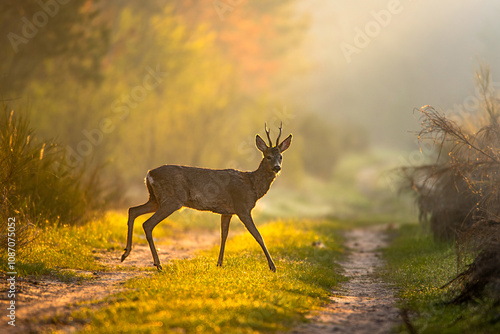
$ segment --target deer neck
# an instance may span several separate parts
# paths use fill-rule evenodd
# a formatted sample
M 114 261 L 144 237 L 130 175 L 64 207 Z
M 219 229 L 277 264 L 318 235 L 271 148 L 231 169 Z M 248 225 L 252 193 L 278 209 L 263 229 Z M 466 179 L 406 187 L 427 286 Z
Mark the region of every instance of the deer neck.
M 257 199 L 259 199 L 265 195 L 269 189 L 276 176 L 275 172 L 270 171 L 265 167 L 264 162 L 264 158 L 260 164 L 257 170 L 256 170 L 250 174 L 250 178 L 252 182 L 254 190 L 257 196 Z

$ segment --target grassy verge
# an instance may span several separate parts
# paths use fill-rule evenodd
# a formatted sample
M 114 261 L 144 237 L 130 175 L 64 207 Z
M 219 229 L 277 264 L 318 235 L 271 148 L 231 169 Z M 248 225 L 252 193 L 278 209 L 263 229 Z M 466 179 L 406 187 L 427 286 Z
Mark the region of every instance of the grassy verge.
M 74 269 L 92 271 L 106 269 L 95 260 L 95 250 L 123 249 L 126 245 L 127 225 L 126 209 L 121 212 L 109 212 L 103 217 L 82 225 L 56 225 L 48 223 L 37 231 L 37 237 L 29 246 L 18 250 L 16 257 L 16 270 L 20 277 L 31 275 L 37 276 L 44 275 L 51 275 L 63 280 L 68 280 L 75 277 L 75 273 L 62 269 Z M 186 210 L 180 214 L 174 214 L 159 225 L 154 231 L 154 239 L 167 239 L 182 236 L 183 233 L 189 230 L 218 230 L 220 225 L 218 216 L 204 214 L 190 210 Z M 144 215 L 136 219 L 134 226 L 134 244 L 147 244 L 141 224 L 151 215 Z M 6 251 L 0 254 L 0 272 L 8 272 Z M 234 226 L 233 231 L 242 231 L 241 226 Z
M 19 276 L 36 275 L 52 275 L 64 279 L 72 278 L 76 274 L 60 269 L 99 270 L 105 269 L 95 259 L 93 252 L 96 248 L 101 249 L 110 249 L 121 246 L 121 242 L 126 232 L 126 224 L 120 215 L 108 214 L 102 219 L 93 221 L 80 226 L 54 225 L 47 225 L 38 231 L 36 239 L 26 248 L 19 251 L 16 257 L 16 269 Z M 7 259 L 1 258 L 1 269 L 6 271 Z
M 440 288 L 457 274 L 457 268 L 454 243 L 435 242 L 432 235 L 423 231 L 422 227 L 415 225 L 404 225 L 399 231 L 392 244 L 385 252 L 387 263 L 386 278 L 391 281 L 399 288 L 400 308 L 408 311 L 411 323 L 418 333 L 500 333 L 500 324 L 499 320 L 500 308 L 493 308 L 490 301 L 476 301 L 476 303 L 460 306 L 450 305 L 445 302 L 452 300 L 453 290 Z M 399 332 L 408 332 L 407 326 L 403 325 L 399 328 Z
M 95 312 L 90 307 L 71 315 L 75 319 L 91 319 L 84 329 L 85 333 L 114 333 L 118 332 L 137 333 L 167 332 L 242 333 L 271 332 L 288 328 L 296 321 L 303 321 L 305 313 L 320 306 L 327 301 L 331 289 L 343 279 L 334 261 L 343 253 L 338 236 L 339 224 L 331 221 L 288 221 L 269 224 L 260 228 L 277 266 L 277 273 L 270 272 L 261 249 L 248 233 L 231 238 L 227 243 L 224 268 L 216 267 L 218 246 L 191 260 L 178 260 L 165 263 L 163 272 L 155 274 L 151 277 L 134 279 L 127 283 L 127 290 L 109 298 L 104 307 Z M 319 240 L 327 247 L 321 248 L 313 247 L 312 243 Z

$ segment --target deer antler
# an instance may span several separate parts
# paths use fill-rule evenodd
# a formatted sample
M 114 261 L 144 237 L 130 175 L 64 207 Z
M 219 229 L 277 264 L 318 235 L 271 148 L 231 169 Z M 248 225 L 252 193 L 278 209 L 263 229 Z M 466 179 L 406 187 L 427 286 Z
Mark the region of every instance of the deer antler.
M 282 126 L 282 121 L 279 128 L 279 132 L 276 142 L 276 146 L 280 145 L 279 144 L 279 142 L 281 134 Z
M 269 143 L 269 147 L 272 147 L 272 142 L 270 136 L 270 128 L 268 131 L 267 127 L 267 123 L 265 123 L 265 129 L 266 133 Z

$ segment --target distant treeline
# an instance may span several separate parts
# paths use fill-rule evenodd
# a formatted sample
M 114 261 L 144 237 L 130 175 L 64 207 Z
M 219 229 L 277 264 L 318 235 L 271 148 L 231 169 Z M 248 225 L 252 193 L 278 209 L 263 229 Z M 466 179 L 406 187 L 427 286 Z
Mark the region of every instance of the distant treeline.
M 64 166 L 96 168 L 105 167 L 99 174 L 113 184 L 140 184 L 147 170 L 166 163 L 225 168 L 251 169 L 256 167 L 260 156 L 254 145 L 255 133 L 264 131 L 264 121 L 275 131 L 282 121 L 285 131 L 294 133 L 294 149 L 287 152 L 284 179 L 296 182 L 306 173 L 328 179 L 337 159 L 346 151 L 365 148 L 368 141 L 364 131 L 354 124 L 334 124 L 320 117 L 316 111 L 296 106 L 284 88 L 288 82 L 299 80 L 304 67 L 303 60 L 293 53 L 307 30 L 307 19 L 294 13 L 295 0 L 250 1 L 237 4 L 209 1 L 150 1 L 143 3 L 132 1 L 59 1 L 37 2 L 22 1 L 0 3 L 0 29 L 9 42 L 0 55 L 0 99 L 7 101 L 9 109 L 28 111 L 32 126 L 41 139 L 57 141 L 65 156 Z

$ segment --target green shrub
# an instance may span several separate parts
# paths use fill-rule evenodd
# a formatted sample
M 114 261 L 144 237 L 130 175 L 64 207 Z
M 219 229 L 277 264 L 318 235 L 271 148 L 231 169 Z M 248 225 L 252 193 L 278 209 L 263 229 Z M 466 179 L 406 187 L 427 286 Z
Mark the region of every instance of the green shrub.
M 34 130 L 30 126 L 29 117 L 24 113 L 10 110 L 8 105 L 4 104 L 0 117 L 0 247 L 6 247 L 7 241 L 7 225 L 10 218 L 16 220 L 16 247 L 19 248 L 33 240 L 35 228 L 51 223 L 75 224 L 89 219 L 96 211 L 100 203 L 100 193 L 98 175 L 95 169 L 89 173 L 84 165 L 78 169 L 68 167 L 65 161 L 65 152 L 53 141 L 43 141 L 36 137 Z

